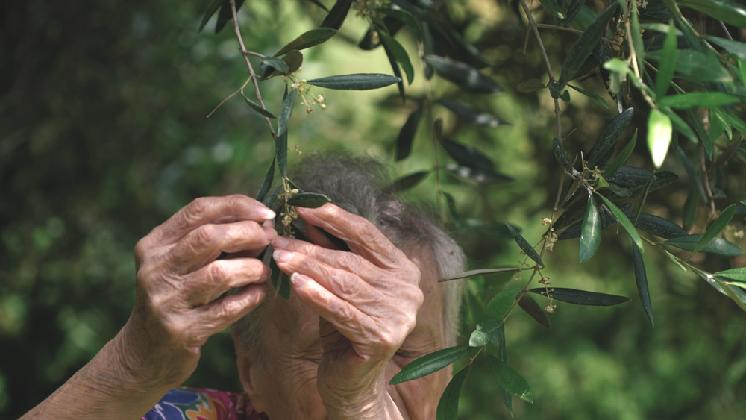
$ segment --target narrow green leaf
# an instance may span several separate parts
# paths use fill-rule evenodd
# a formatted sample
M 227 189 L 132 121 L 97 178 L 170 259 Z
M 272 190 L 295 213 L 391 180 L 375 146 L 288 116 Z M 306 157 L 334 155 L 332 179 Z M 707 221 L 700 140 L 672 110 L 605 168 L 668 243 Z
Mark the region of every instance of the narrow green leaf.
M 672 80 L 676 66 L 676 62 L 678 57 L 677 38 L 677 30 L 672 21 L 669 21 L 668 29 L 664 43 L 659 64 L 658 72 L 656 76 L 655 92 L 657 97 L 661 97 L 665 95 Z
M 553 140 L 553 153 L 557 161 L 567 173 L 572 174 L 577 172 L 569 161 L 565 152 L 564 148 L 559 139 L 556 136 Z
M 687 235 L 687 232 L 677 224 L 661 217 L 645 213 L 641 213 L 636 217 L 635 226 L 640 229 L 666 239 Z
M 653 162 L 656 168 L 660 167 L 665 159 L 671 142 L 672 134 L 672 127 L 670 118 L 667 115 L 656 109 L 652 109 L 649 116 L 648 123 L 648 133 L 647 142 Z
M 735 268 L 722 271 L 713 274 L 718 277 L 727 279 L 732 281 L 741 282 L 746 282 L 746 267 L 742 267 L 738 268 Z
M 532 297 L 525 293 L 518 302 L 519 307 L 538 323 L 546 328 L 550 328 L 550 321 L 546 313 L 536 301 Z
M 332 202 L 331 198 L 324 194 L 309 192 L 301 192 L 294 195 L 288 199 L 288 204 L 295 207 L 314 208 L 320 207 L 328 203 Z
M 276 159 L 280 175 L 283 178 L 287 176 L 287 160 L 288 138 L 288 123 L 292 113 L 294 103 L 298 92 L 294 89 L 289 89 L 284 97 L 281 112 L 278 121 L 278 125 L 276 145 Z
M 198 29 L 200 31 L 205 27 L 211 17 L 217 12 L 218 8 L 222 5 L 225 0 L 212 0 L 208 5 L 203 13 L 203 16 Z
M 274 54 L 275 57 L 280 56 L 291 50 L 302 50 L 322 43 L 334 36 L 337 32 L 337 30 L 330 28 L 317 28 L 308 31 L 302 34 L 292 41 L 284 46 Z
M 396 180 L 384 189 L 384 192 L 391 193 L 395 193 L 403 191 L 410 189 L 414 187 L 424 180 L 430 173 L 430 171 L 425 170 L 415 172 L 402 177 Z
M 585 30 L 581 36 L 571 48 L 565 57 L 560 76 L 559 81 L 560 86 L 564 87 L 567 83 L 575 78 L 578 72 L 588 59 L 595 48 L 604 36 L 606 27 L 608 23 L 617 12 L 619 6 L 617 2 L 613 2 L 604 12 L 600 14 L 592 24 Z
M 465 172 L 464 176 L 475 180 L 478 182 L 501 181 L 508 181 L 513 179 L 509 176 L 497 171 L 493 162 L 489 157 L 477 149 L 458 142 L 453 140 L 442 138 L 438 133 L 438 125 L 436 124 L 435 131 L 441 145 L 449 156 L 461 166 L 456 171 Z M 461 167 L 466 168 L 466 170 L 462 171 Z
M 630 3 L 631 7 L 631 20 L 630 18 L 631 27 L 632 45 L 635 51 L 636 61 L 639 69 L 645 69 L 645 51 L 639 19 L 638 3 L 635 1 Z
M 608 160 L 613 150 L 615 143 L 631 123 L 634 112 L 634 108 L 630 107 L 621 113 L 615 116 L 605 127 L 599 139 L 589 153 L 587 161 L 590 168 L 599 167 L 603 167 Z
M 683 135 L 689 140 L 694 143 L 698 143 L 698 136 L 694 131 L 682 118 L 677 115 L 674 111 L 667 107 L 661 107 L 661 111 L 667 115 L 670 118 L 674 128 Z
M 352 3 L 352 0 L 337 0 L 323 21 L 320 26 L 322 27 L 336 29 L 334 30 L 339 30 L 346 18 Z
M 498 340 L 498 351 L 497 358 L 500 364 L 507 364 L 508 358 L 507 348 L 504 329 L 505 330 L 504 323 L 499 327 L 497 336 Z M 503 403 L 510 415 L 513 416 L 513 411 L 512 396 L 509 392 L 504 389 L 501 389 Z
M 740 0 L 678 0 L 679 5 L 683 7 L 695 10 L 712 17 L 717 20 L 720 20 L 737 27 L 742 28 L 746 27 L 746 5 Z
M 601 220 L 599 213 L 592 195 L 588 198 L 586 211 L 581 230 L 579 256 L 581 264 L 587 261 L 597 252 L 601 239 Z
M 524 253 L 541 267 L 544 267 L 541 257 L 526 239 L 511 225 L 505 225 L 513 237 L 514 240 Z
M 701 241 L 702 235 L 682 235 L 684 236 L 675 237 L 666 241 L 666 244 L 688 251 L 698 251 L 731 257 L 743 255 L 743 251 L 736 245 L 722 238 L 715 238 L 701 248 L 697 248 L 697 244 Z
M 606 100 L 601 96 L 596 93 L 568 83 L 567 87 L 568 87 L 578 92 L 592 100 L 601 106 L 606 110 L 611 110 Z
M 319 0 L 307 0 L 309 1 L 323 10 L 328 13 L 329 11 L 329 9 Z
M 707 39 L 717 45 L 723 48 L 730 53 L 742 60 L 746 60 L 746 43 L 731 40 L 712 36 L 708 36 Z
M 496 116 L 489 113 L 474 109 L 469 106 L 457 101 L 446 99 L 441 99 L 436 102 L 451 111 L 464 121 L 470 123 L 480 126 L 495 128 L 506 123 L 502 121 Z
M 426 55 L 425 60 L 435 71 L 440 76 L 458 85 L 468 92 L 477 93 L 495 93 L 500 91 L 499 86 L 490 78 L 467 64 L 453 60 L 449 58 L 432 55 Z
M 657 100 L 658 104 L 662 106 L 667 106 L 672 108 L 685 109 L 697 107 L 712 107 L 730 105 L 742 102 L 742 99 L 736 96 L 721 92 L 693 92 L 662 97 Z
M 242 95 L 243 98 L 245 102 L 249 105 L 251 109 L 255 111 L 261 115 L 272 119 L 277 119 L 277 117 L 273 114 L 267 110 L 263 109 L 259 104 L 250 99 L 244 95 Z
M 607 165 L 604 171 L 604 175 L 607 177 L 613 176 L 621 166 L 625 164 L 633 152 L 636 146 L 638 132 L 635 130 L 634 134 L 628 143 L 624 147 L 621 152 L 610 161 Z
M 220 32 L 228 22 L 232 20 L 232 13 L 230 1 L 225 0 L 219 13 L 216 21 L 215 28 L 215 33 Z M 244 0 L 236 0 L 235 5 L 236 11 L 240 10 L 240 9 L 244 2 Z
M 516 297 L 524 286 L 516 280 L 505 285 L 502 290 L 491 299 L 487 305 L 486 310 L 486 319 L 479 323 L 487 333 L 491 334 L 495 328 L 502 324 L 512 309 L 516 302 Z
M 462 369 L 452 377 L 440 398 L 436 412 L 436 420 L 456 420 L 458 411 L 459 400 L 461 389 L 470 369 L 470 365 Z
M 717 54 L 711 51 L 704 52 L 691 49 L 679 49 L 677 53 L 677 59 L 675 68 L 675 72 L 679 77 L 687 80 L 703 82 L 729 82 L 733 80 L 732 76 L 721 64 Z M 664 59 L 660 49 L 648 53 L 649 58 L 658 62 L 660 67 Z
M 572 304 L 591 306 L 610 306 L 628 302 L 629 298 L 622 296 L 569 288 L 549 288 L 549 293 L 544 287 L 531 289 L 528 291 L 548 297 L 550 296 L 556 300 Z
M 411 153 L 418 126 L 422 116 L 423 111 L 422 104 L 419 102 L 417 108 L 410 114 L 399 132 L 396 142 L 396 149 L 395 160 L 399 161 L 407 158 Z
M 598 194 L 599 197 L 603 200 L 605 205 L 610 211 L 614 217 L 620 224 L 625 230 L 632 239 L 635 244 L 640 250 L 642 252 L 643 243 L 638 233 L 630 221 L 624 213 L 612 202 L 602 195 Z
M 400 81 L 400 79 L 391 75 L 372 73 L 358 73 L 360 74 L 336 75 L 310 80 L 306 83 L 319 87 L 336 90 L 368 90 L 375 89 L 391 85 Z
M 276 159 L 273 158 L 272 162 L 264 178 L 256 197 L 256 200 L 264 203 L 264 201 L 268 193 L 271 188 L 274 178 L 275 170 L 275 165 Z
M 411 85 L 414 79 L 414 69 L 409 56 L 405 48 L 393 37 L 388 34 L 384 31 L 378 31 L 387 54 L 390 53 L 395 62 L 399 64 L 406 75 L 408 83 Z
M 507 364 L 502 363 L 498 365 L 497 372 L 497 379 L 502 388 L 521 399 L 529 403 L 533 404 L 533 396 L 530 388 L 526 380 L 516 371 L 508 366 Z
M 442 369 L 460 359 L 470 353 L 470 347 L 462 345 L 443 349 L 428 354 L 416 359 L 405 366 L 393 377 L 389 383 L 393 385 L 422 377 Z
M 648 281 L 644 261 L 642 254 L 635 245 L 632 249 L 634 272 L 638 292 L 645 312 L 652 326 L 654 325 L 654 321 L 650 296 L 648 285 Z
M 721 232 L 730 222 L 734 216 L 737 210 L 737 204 L 731 204 L 723 210 L 719 217 L 713 222 L 710 225 L 700 239 L 695 248 L 696 250 L 700 250 Z
M 606 178 L 608 182 L 635 192 L 647 187 L 653 172 L 645 169 L 623 165 L 611 176 L 607 175 Z M 649 191 L 654 191 L 672 184 L 678 179 L 677 175 L 671 172 L 665 171 L 655 172 L 655 179 Z

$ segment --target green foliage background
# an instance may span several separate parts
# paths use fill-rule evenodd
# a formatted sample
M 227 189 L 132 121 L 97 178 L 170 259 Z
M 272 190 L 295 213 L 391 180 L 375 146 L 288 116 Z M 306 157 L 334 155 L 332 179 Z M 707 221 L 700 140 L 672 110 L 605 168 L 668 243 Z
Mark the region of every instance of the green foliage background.
M 213 106 L 243 83 L 245 72 L 231 31 L 198 33 L 197 26 L 205 1 L 183 0 L 78 3 L 32 1 L 0 3 L 0 183 L 0 418 L 15 417 L 36 404 L 85 363 L 125 323 L 135 293 L 132 249 L 136 240 L 194 197 L 236 192 L 253 193 L 271 159 L 274 147 L 263 122 L 238 99 L 227 102 L 211 119 L 204 118 Z M 651 328 L 638 302 L 629 249 L 616 244 L 602 247 L 598 256 L 582 266 L 577 263 L 577 241 L 561 242 L 545 261 L 554 284 L 631 296 L 627 305 L 599 309 L 561 304 L 546 330 L 521 313 L 512 318 L 506 329 L 510 362 L 532 384 L 535 405 L 514 404 L 518 419 L 740 418 L 746 410 L 746 321 L 738 307 L 692 274 L 683 272 L 659 254 L 646 255 L 657 326 Z M 511 124 L 493 129 L 468 129 L 458 140 L 484 149 L 515 181 L 479 190 L 452 183 L 443 187 L 455 195 L 461 212 L 519 224 L 530 241 L 537 241 L 544 229 L 540 219 L 549 217 L 559 172 L 551 152 L 553 113 L 549 94 L 525 88 L 544 80 L 545 71 L 534 43 L 523 54 L 524 31 L 508 8 L 495 0 L 454 1 L 454 14 L 473 18 L 465 35 L 481 40 L 494 77 L 506 91 L 479 101 Z M 393 88 L 368 92 L 313 91 L 326 95 L 327 109 L 305 114 L 299 106 L 290 127 L 291 166 L 301 153 L 343 150 L 391 161 L 394 140 L 406 116 Z M 322 19 L 324 13 L 306 2 L 253 1 L 242 11 L 244 35 L 251 49 L 269 54 Z M 354 45 L 368 27 L 357 17 L 348 19 L 339 35 L 325 45 L 306 51 L 301 78 L 358 72 L 391 72 L 383 51 L 362 52 Z M 462 399 L 461 415 L 472 420 L 506 416 L 492 366 L 485 364 L 470 373 Z M 228 335 L 213 337 L 190 384 L 238 390 Z M 576 130 L 568 140 L 587 151 L 611 113 L 574 92 L 563 114 L 565 126 Z M 521 255 L 511 242 L 485 235 L 463 241 L 474 267 L 514 264 Z M 432 167 L 432 146 L 426 129 L 421 129 L 412 159 L 391 166 L 395 176 Z M 547 31 L 543 36 L 554 62 L 561 63 L 561 53 L 577 35 Z M 675 192 L 650 204 L 659 213 L 679 219 L 684 196 Z M 433 207 L 435 179 L 430 178 L 407 194 L 410 199 Z M 283 82 L 275 79 L 262 85 L 271 109 L 278 110 Z M 698 262 L 713 269 L 746 264 L 744 259 L 709 258 Z M 420 76 L 411 90 L 441 92 L 449 88 L 447 82 L 429 84 Z M 647 153 L 641 141 L 632 160 L 647 166 Z M 603 94 L 604 85 L 591 79 L 583 86 Z M 742 182 L 734 182 L 733 192 L 745 197 Z M 737 180 L 745 174 L 742 168 L 733 171 Z M 415 45 L 404 40 L 414 57 Z M 731 236 L 743 249 L 746 243 Z M 446 124 L 456 124 L 446 113 Z

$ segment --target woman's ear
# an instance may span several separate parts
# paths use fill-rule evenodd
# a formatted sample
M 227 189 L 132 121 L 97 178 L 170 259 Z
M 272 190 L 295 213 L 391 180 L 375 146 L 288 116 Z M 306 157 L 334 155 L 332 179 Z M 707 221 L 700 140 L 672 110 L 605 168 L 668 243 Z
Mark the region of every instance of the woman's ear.
M 235 353 L 236 355 L 236 364 L 238 371 L 240 381 L 245 392 L 248 396 L 251 403 L 255 410 L 261 412 L 265 411 L 263 399 L 260 392 L 257 391 L 256 384 L 253 378 L 256 373 L 255 365 L 247 351 L 241 346 L 239 338 L 235 332 L 232 332 Z

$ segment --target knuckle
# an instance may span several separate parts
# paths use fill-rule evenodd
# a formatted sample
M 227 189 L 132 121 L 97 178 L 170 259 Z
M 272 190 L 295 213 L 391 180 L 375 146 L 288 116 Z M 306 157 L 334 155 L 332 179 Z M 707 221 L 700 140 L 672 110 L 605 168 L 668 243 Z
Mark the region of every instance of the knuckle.
M 207 212 L 210 205 L 210 199 L 206 197 L 199 197 L 194 199 L 185 207 L 184 214 L 188 219 L 195 219 L 200 218 L 200 216 Z
M 211 225 L 202 225 L 193 230 L 190 236 L 192 246 L 197 246 L 211 244 L 215 238 L 216 228 Z
M 207 277 L 209 283 L 220 283 L 224 281 L 229 275 L 227 270 L 220 260 L 218 260 L 213 262 L 208 265 Z

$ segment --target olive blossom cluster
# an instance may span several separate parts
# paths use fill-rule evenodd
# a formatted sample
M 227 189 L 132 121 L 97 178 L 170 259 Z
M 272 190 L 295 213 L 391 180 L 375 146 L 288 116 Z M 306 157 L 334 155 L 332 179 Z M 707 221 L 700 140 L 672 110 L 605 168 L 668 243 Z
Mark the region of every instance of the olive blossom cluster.
M 297 172 L 293 177 L 296 184 L 304 190 L 322 193 L 330 197 L 334 203 L 373 222 L 395 245 L 406 251 L 420 250 L 427 246 L 431 252 L 441 278 L 448 278 L 463 272 L 465 259 L 462 249 L 448 234 L 424 213 L 401 201 L 395 196 L 385 190 L 388 180 L 383 166 L 372 159 L 340 156 L 311 155 L 296 165 Z M 451 346 L 456 344 L 458 334 L 460 306 L 462 299 L 463 282 L 447 281 L 439 283 L 443 289 L 443 315 L 446 331 L 446 345 Z M 258 349 L 263 312 L 261 306 L 236 323 L 233 327 L 241 346 L 247 349 Z M 261 353 L 256 357 L 261 361 Z

